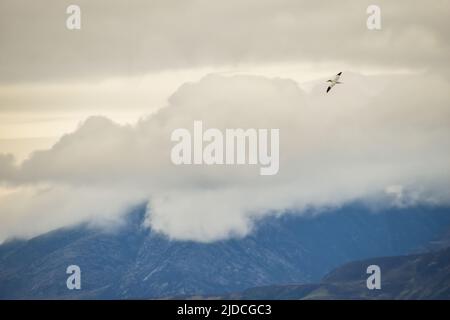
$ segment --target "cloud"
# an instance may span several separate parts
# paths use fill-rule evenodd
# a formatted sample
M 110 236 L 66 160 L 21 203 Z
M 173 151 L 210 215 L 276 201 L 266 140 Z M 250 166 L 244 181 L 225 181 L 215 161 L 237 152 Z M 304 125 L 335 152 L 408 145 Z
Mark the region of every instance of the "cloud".
M 3 0 L 0 6 L 0 39 L 2 46 L 0 53 L 0 82 L 21 82 L 49 80 L 101 79 L 119 76 L 141 75 L 158 71 L 221 65 L 287 63 L 299 62 L 320 63 L 334 61 L 344 65 L 361 66 L 366 65 L 416 69 L 430 69 L 448 74 L 449 68 L 448 59 L 450 48 L 447 34 L 450 23 L 448 19 L 449 1 L 437 0 L 425 5 L 420 1 L 397 1 L 381 0 L 377 1 L 382 13 L 382 31 L 369 31 L 366 27 L 366 9 L 373 1 L 330 1 L 312 2 L 308 0 L 235 0 L 216 2 L 205 0 L 182 2 L 174 0 L 133 0 L 125 2 L 115 0 L 77 0 L 82 12 L 82 30 L 69 32 L 65 27 L 66 9 L 73 2 L 68 0 L 59 1 L 45 0 L 34 2 L 23 0 Z
M 209 75 L 196 82 L 183 84 L 170 98 L 166 107 L 133 125 L 120 125 L 104 117 L 90 117 L 73 133 L 63 136 L 51 149 L 36 152 L 19 166 L 14 166 L 11 157 L 1 156 L 0 180 L 12 191 L 0 196 L 0 241 L 13 236 L 31 236 L 59 227 L 86 221 L 97 223 L 120 221 L 124 212 L 134 204 L 148 202 L 147 225 L 175 239 L 203 241 L 213 241 L 235 236 L 244 236 L 250 232 L 255 221 L 267 215 L 293 211 L 301 213 L 304 208 L 338 206 L 350 201 L 369 198 L 396 187 L 405 199 L 407 190 L 411 190 L 410 204 L 421 202 L 439 204 L 449 204 L 450 109 L 449 83 L 439 76 L 426 73 L 410 76 L 365 76 L 344 71 L 343 84 L 335 87 L 331 93 L 324 95 L 325 83 L 315 84 L 311 92 L 304 92 L 293 80 L 249 75 L 229 76 Z M 259 176 L 259 166 L 176 166 L 170 161 L 171 133 L 176 128 L 192 129 L 194 120 L 202 120 L 206 128 L 280 128 L 280 171 L 275 176 Z
M 14 160 L 14 156 L 10 154 L 0 154 L 0 177 L 3 177 L 4 179 L 8 179 L 12 177 L 15 173 Z
M 29 238 L 61 227 L 70 226 L 81 223 L 86 223 L 93 227 L 109 230 L 120 226 L 123 221 L 121 218 L 124 213 L 143 201 L 138 190 L 126 189 L 121 189 L 117 187 L 103 188 L 97 188 L 90 186 L 79 186 L 75 187 L 62 184 L 47 184 L 41 183 L 37 185 L 16 187 L 5 194 L 0 194 L 0 206 L 1 210 L 0 219 L 0 242 L 9 238 Z

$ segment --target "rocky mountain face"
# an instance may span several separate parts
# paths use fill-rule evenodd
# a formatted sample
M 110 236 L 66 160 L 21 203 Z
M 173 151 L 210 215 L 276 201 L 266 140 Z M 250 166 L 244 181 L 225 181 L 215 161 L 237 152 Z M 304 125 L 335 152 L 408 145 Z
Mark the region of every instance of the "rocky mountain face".
M 286 299 L 290 300 L 307 299 L 384 299 L 425 300 L 429 299 L 438 300 L 450 300 L 450 247 L 447 248 L 426 253 L 402 256 L 373 258 L 349 263 L 337 268 L 324 277 L 320 283 L 296 285 L 279 285 L 251 288 L 242 292 L 223 295 L 217 298 L 236 299 Z M 376 265 L 380 267 L 381 273 L 381 288 L 373 290 L 367 288 L 366 282 L 368 275 L 366 271 L 369 265 Z
M 419 207 L 404 209 L 392 209 L 374 213 L 362 205 L 355 204 L 317 215 L 298 215 L 294 213 L 259 221 L 251 234 L 244 238 L 208 243 L 169 240 L 164 236 L 142 226 L 145 208 L 140 206 L 128 214 L 124 225 L 112 231 L 99 230 L 85 225 L 55 231 L 27 240 L 14 240 L 0 245 L 0 299 L 50 298 L 75 299 L 148 298 L 194 295 L 221 295 L 261 286 L 319 282 L 322 277 L 338 266 L 354 260 L 380 256 L 392 256 L 410 253 L 441 237 L 450 226 L 450 208 Z M 81 268 L 81 290 L 68 290 L 66 286 L 66 267 L 73 264 Z M 295 294 L 296 298 L 311 297 L 316 287 L 323 291 L 322 284 L 298 287 L 304 294 Z M 339 274 L 330 273 L 325 280 L 331 286 L 338 282 Z M 363 280 L 356 278 L 359 269 L 355 269 L 351 279 L 356 283 Z M 272 298 L 285 297 L 274 293 Z M 331 296 L 332 289 L 325 292 Z

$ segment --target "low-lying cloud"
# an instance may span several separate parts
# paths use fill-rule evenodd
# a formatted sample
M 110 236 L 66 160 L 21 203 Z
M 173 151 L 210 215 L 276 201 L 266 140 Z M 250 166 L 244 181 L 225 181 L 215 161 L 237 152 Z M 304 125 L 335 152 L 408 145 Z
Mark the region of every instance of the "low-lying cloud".
M 211 241 L 249 234 L 256 220 L 268 215 L 292 211 L 300 213 L 306 208 L 336 206 L 355 200 L 369 198 L 384 192 L 396 196 L 391 205 L 399 204 L 399 195 L 413 203 L 420 202 L 443 204 L 449 203 L 450 159 L 450 94 L 448 81 L 428 73 L 414 76 L 365 76 L 344 71 L 342 84 L 325 95 L 326 83 L 319 83 L 309 92 L 305 92 L 293 80 L 248 75 L 230 76 L 208 75 L 198 82 L 184 84 L 169 98 L 168 105 L 155 114 L 141 120 L 135 125 L 122 126 L 100 116 L 88 118 L 74 133 L 63 136 L 51 149 L 36 152 L 19 166 L 15 166 L 13 157 L 0 155 L 0 179 L 7 190 L 0 194 L 0 242 L 11 237 L 29 237 L 60 227 L 88 221 L 99 225 L 114 225 L 132 205 L 147 202 L 147 225 L 173 238 L 182 240 Z M 195 120 L 201 120 L 205 127 L 222 129 L 233 128 L 280 128 L 280 165 L 278 175 L 261 177 L 258 166 L 184 165 L 176 166 L 170 161 L 171 133 L 176 128 L 192 129 Z M 413 197 L 406 197 L 406 190 L 412 190 Z

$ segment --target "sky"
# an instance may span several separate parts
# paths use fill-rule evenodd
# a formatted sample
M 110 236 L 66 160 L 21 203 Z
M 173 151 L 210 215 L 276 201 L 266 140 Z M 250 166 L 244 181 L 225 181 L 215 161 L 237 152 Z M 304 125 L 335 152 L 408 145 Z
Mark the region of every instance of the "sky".
M 357 199 L 380 198 L 395 204 L 448 203 L 450 110 L 449 69 L 450 44 L 448 38 L 450 1 L 435 1 L 426 4 L 421 1 L 277 1 L 273 0 L 215 1 L 75 1 L 81 7 L 81 30 L 68 30 L 65 25 L 67 8 L 73 1 L 41 0 L 37 1 L 1 0 L 0 8 L 0 241 L 13 237 L 30 237 L 59 227 L 87 221 L 102 225 L 115 224 L 128 208 L 140 202 L 148 203 L 147 224 L 174 239 L 211 241 L 248 234 L 257 220 L 266 215 L 303 210 L 309 207 L 326 208 Z M 174 167 L 169 158 L 171 130 L 181 127 L 191 128 L 193 120 L 203 120 L 207 126 L 221 128 L 280 128 L 280 174 L 264 179 L 251 167 L 234 168 Z M 373 3 L 381 8 L 381 30 L 368 30 L 366 8 Z M 324 96 L 325 80 L 343 70 L 343 85 Z

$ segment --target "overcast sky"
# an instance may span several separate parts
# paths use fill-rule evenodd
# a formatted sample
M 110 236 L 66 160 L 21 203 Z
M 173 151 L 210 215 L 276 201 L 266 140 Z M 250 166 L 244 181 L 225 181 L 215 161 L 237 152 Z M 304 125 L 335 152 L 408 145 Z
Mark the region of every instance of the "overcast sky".
M 248 233 L 255 219 L 275 210 L 300 209 L 310 205 L 321 207 L 372 196 L 390 188 L 411 201 L 447 203 L 449 174 L 450 41 L 448 36 L 450 1 L 282 1 L 278 0 L 184 1 L 41 0 L 37 1 L 1 0 L 0 5 L 0 179 L 0 241 L 10 236 L 31 236 L 61 226 L 101 217 L 115 220 L 128 206 L 140 201 L 149 201 L 149 224 L 174 238 L 210 241 Z M 170 129 L 189 125 L 198 118 L 218 127 L 280 127 L 284 146 L 279 176 L 268 179 L 270 187 L 249 171 L 174 171 L 168 162 Z M 66 6 L 75 3 L 81 7 L 81 30 L 70 31 L 66 27 Z M 381 30 L 368 30 L 366 9 L 371 3 L 381 7 Z M 325 80 L 339 71 L 344 71 L 343 85 L 324 98 Z M 212 188 L 205 197 L 204 185 Z M 35 149 L 44 151 L 30 155 Z
M 65 8 L 74 1 L 47 0 L 31 1 L 21 0 L 2 0 L 0 13 L 1 25 L 0 37 L 2 45 L 0 56 L 0 80 L 5 83 L 37 81 L 101 80 L 106 78 L 148 74 L 152 72 L 213 66 L 232 66 L 237 64 L 310 63 L 333 62 L 379 67 L 448 69 L 449 46 L 447 33 L 449 28 L 449 2 L 437 0 L 426 4 L 420 1 L 333 1 L 251 0 L 211 1 L 206 0 L 184 1 L 159 0 L 141 1 L 84 0 L 76 1 L 82 12 L 82 29 L 73 33 L 65 29 Z M 382 20 L 382 32 L 370 32 L 366 27 L 366 8 L 373 3 L 381 6 Z
M 438 0 L 425 4 L 421 1 L 376 1 L 381 8 L 382 30 L 372 32 L 366 28 L 366 9 L 373 1 L 318 1 L 248 0 L 212 1 L 204 0 L 186 1 L 154 0 L 148 1 L 80 0 L 76 2 L 81 8 L 82 30 L 70 31 L 65 28 L 67 6 L 75 2 L 63 0 L 1 0 L 0 6 L 0 147 L 9 152 L 11 144 L 4 139 L 57 137 L 61 134 L 74 130 L 78 122 L 93 114 L 102 114 L 122 123 L 132 122 L 142 115 L 163 107 L 171 93 L 186 81 L 196 81 L 209 72 L 245 72 L 275 77 L 288 77 L 300 83 L 326 77 L 337 69 L 355 70 L 366 74 L 381 73 L 428 71 L 448 75 L 450 50 L 448 38 L 450 2 Z

